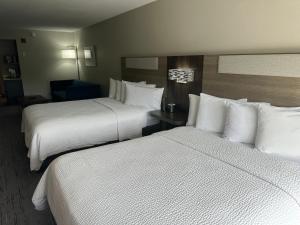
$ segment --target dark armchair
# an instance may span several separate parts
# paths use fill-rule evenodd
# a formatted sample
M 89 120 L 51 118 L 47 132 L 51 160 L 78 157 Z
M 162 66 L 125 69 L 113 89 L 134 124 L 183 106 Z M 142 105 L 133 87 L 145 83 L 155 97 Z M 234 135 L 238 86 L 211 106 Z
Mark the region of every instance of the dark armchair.
M 85 99 L 96 98 L 101 97 L 101 90 L 100 85 L 90 83 L 78 80 L 59 80 L 55 81 L 50 81 L 50 85 L 52 100 L 55 101 L 65 101 L 80 100 Z

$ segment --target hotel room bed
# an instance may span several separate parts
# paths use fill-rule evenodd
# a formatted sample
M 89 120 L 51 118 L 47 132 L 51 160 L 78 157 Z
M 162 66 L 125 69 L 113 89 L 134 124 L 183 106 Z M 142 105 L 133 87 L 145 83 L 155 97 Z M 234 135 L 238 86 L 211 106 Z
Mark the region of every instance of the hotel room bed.
M 30 166 L 31 170 L 38 170 L 41 166 L 43 161 L 48 157 L 65 151 L 83 148 L 101 144 L 112 141 L 119 140 L 125 140 L 142 136 L 142 127 L 156 123 L 148 114 L 150 109 L 143 107 L 126 105 L 113 99 L 107 98 L 99 98 L 97 99 L 85 100 L 35 105 L 25 108 L 22 118 L 22 130 L 25 134 L 25 144 L 29 148 L 28 155 L 30 159 Z
M 300 165 L 289 161 L 260 152 L 243 144 L 233 143 L 221 138 L 216 135 L 190 127 L 184 127 L 158 133 L 151 136 L 65 155 L 53 161 L 44 174 L 34 193 L 33 200 L 36 209 L 41 210 L 49 205 L 58 225 L 66 225 L 123 224 L 185 224 L 246 225 L 251 224 L 294 225 L 300 223 Z

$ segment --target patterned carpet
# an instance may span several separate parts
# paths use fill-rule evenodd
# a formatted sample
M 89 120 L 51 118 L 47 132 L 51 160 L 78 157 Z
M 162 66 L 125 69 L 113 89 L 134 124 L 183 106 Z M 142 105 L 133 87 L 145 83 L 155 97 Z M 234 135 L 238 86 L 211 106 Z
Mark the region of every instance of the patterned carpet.
M 0 107 L 0 225 L 54 225 L 50 211 L 39 212 L 34 209 L 30 199 L 42 173 L 31 173 L 29 169 L 29 161 L 26 155 L 27 150 L 24 144 L 24 138 L 20 132 L 21 116 L 21 110 L 15 106 L 10 106 L 6 107 Z

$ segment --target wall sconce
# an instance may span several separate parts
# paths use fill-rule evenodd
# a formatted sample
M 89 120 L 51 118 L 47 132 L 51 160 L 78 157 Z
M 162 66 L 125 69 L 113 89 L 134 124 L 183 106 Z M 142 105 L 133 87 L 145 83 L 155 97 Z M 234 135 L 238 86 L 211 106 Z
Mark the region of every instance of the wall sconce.
M 96 56 L 95 46 L 87 46 L 83 48 L 83 53 L 85 61 L 85 66 L 91 67 L 95 67 L 97 65 Z
M 92 57 L 92 53 L 90 49 L 84 49 L 84 58 L 87 59 L 91 59 Z
M 169 80 L 176 80 L 177 83 L 184 83 L 193 82 L 194 80 L 194 69 L 186 68 L 181 68 L 177 69 L 170 69 L 168 72 L 168 76 Z
M 73 46 L 72 46 L 67 49 L 65 49 L 61 51 L 62 55 L 62 58 L 65 59 L 75 59 L 76 61 L 77 71 L 78 79 L 80 80 L 79 62 L 78 55 L 78 51 L 77 47 Z
M 62 58 L 65 59 L 75 59 L 77 58 L 77 54 L 75 49 L 65 49 L 67 50 L 62 50 Z

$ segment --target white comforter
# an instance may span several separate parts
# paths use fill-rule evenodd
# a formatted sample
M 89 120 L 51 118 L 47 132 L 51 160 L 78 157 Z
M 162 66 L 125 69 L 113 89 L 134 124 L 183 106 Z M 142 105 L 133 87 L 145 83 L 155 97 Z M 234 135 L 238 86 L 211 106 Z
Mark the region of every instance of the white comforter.
M 25 141 L 26 145 L 29 149 L 28 156 L 30 159 L 30 166 L 31 170 L 38 170 L 43 162 L 47 157 L 53 155 L 66 151 L 95 145 L 117 140 L 124 140 L 142 136 L 142 128 L 146 126 L 148 109 L 142 107 L 130 106 L 121 103 L 112 99 L 106 98 L 97 99 L 76 101 L 35 105 L 28 107 L 23 111 L 22 130 L 25 134 Z
M 293 225 L 300 224 L 300 165 L 264 154 L 244 145 L 231 143 L 216 136 L 191 128 L 178 128 L 173 130 L 156 134 L 148 137 L 64 155 L 53 162 L 43 176 L 34 193 L 33 200 L 36 209 L 42 210 L 49 204 L 58 225 L 117 225 L 134 225 L 147 224 L 164 225 L 187 224 L 242 225 Z

